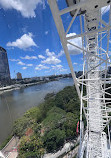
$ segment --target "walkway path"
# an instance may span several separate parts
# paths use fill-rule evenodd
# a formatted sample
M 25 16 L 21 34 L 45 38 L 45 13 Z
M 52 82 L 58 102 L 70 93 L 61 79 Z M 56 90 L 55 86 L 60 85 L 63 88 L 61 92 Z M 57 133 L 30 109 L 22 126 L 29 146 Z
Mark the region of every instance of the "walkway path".
M 8 143 L 1 151 L 5 157 L 6 158 L 16 158 L 18 154 L 17 149 L 17 148 L 19 141 L 18 137 L 14 137 L 14 135 L 12 138 Z
M 75 148 L 63 157 L 64 158 L 72 158 L 77 155 L 79 147 L 78 145 L 76 148 Z

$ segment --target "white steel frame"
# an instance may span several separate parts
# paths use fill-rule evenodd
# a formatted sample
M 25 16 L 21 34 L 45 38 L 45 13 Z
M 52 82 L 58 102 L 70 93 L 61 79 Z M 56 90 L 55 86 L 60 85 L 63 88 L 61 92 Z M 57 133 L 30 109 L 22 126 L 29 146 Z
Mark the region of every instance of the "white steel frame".
M 87 158 L 111 158 L 111 144 L 109 127 L 109 123 L 111 119 L 111 116 L 109 116 L 109 112 L 111 112 L 111 94 L 106 90 L 111 89 L 111 87 L 106 88 L 106 84 L 111 83 L 111 79 L 107 78 L 107 70 L 111 63 L 109 55 L 109 44 L 111 24 L 111 8 L 109 14 L 109 23 L 102 19 L 101 8 L 105 6 L 111 5 L 110 0 L 76 0 L 77 2 L 76 4 L 66 8 L 62 10 L 59 10 L 56 0 L 48 0 L 53 16 L 60 38 L 67 59 L 72 75 L 77 91 L 79 97 L 81 102 L 80 111 L 80 148 L 78 156 L 80 158 L 86 157 Z M 76 79 L 76 77 L 70 55 L 68 50 L 67 43 L 79 49 L 83 52 L 83 75 Z M 81 34 L 76 35 L 72 36 L 68 36 L 68 33 L 78 14 L 81 9 L 87 11 L 83 15 L 79 15 L 80 17 L 80 22 Z M 66 32 L 65 32 L 61 16 L 74 10 L 76 10 L 75 14 L 72 19 L 68 27 Z M 81 36 L 82 44 L 82 48 L 70 42 L 70 40 Z M 83 111 L 87 122 L 87 126 L 85 132 L 83 129 Z M 104 51 L 103 44 L 103 40 L 107 38 L 107 47 Z M 103 131 L 107 126 L 107 134 Z M 83 93 L 86 88 L 86 95 Z

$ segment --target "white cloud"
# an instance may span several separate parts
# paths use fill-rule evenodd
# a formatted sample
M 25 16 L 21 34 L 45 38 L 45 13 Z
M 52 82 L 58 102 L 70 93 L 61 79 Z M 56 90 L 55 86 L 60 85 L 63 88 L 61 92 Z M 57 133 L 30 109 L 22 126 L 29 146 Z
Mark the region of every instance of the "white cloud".
M 20 65 L 24 65 L 26 64 L 21 61 L 20 61 L 16 64 Z
M 50 73 L 52 71 L 50 70 L 46 71 L 44 72 L 46 73 Z
M 8 41 L 7 46 L 16 47 L 20 48 L 21 49 L 25 50 L 31 47 L 32 46 L 36 46 L 37 47 L 36 43 L 34 42 L 32 36 L 33 38 L 33 34 L 31 33 L 27 33 L 29 34 L 25 34 L 15 41 L 13 42 L 9 42 Z
M 52 67 L 52 70 L 57 70 L 55 71 L 64 72 L 68 70 L 66 69 L 64 69 L 62 65 L 58 64 L 60 65 L 54 65 L 50 66 Z
M 60 65 L 53 65 L 51 66 L 53 70 L 54 69 L 59 69 L 63 68 L 63 66 L 59 64 Z
M 38 55 L 38 58 L 43 59 L 44 59 L 46 58 L 42 55 Z
M 28 67 L 32 67 L 34 65 L 32 64 L 27 64 Z
M 67 44 L 68 48 L 70 54 L 79 54 L 83 52 L 79 49 L 69 44 Z M 76 38 L 68 40 L 69 42 L 80 47 L 81 49 L 82 47 L 82 41 L 81 37 L 77 37 L 79 38 Z M 71 33 L 66 36 L 68 37 L 73 36 L 77 34 L 75 33 Z
M 54 56 L 50 57 L 49 57 L 45 60 L 41 61 L 42 63 L 49 64 L 57 64 L 61 62 L 61 60 L 60 60 Z
M 68 70 L 63 68 L 59 71 L 62 72 L 67 72 Z
M 26 26 L 21 29 L 23 33 L 26 33 L 27 31 L 28 26 Z
M 49 49 L 46 49 L 46 55 L 50 57 L 51 56 L 56 56 L 54 52 L 50 52 Z
M 58 52 L 58 57 L 62 56 L 64 53 L 64 51 L 62 49 L 59 54 Z
M 54 52 L 50 52 L 49 49 L 46 49 L 46 55 L 48 56 L 45 60 L 41 61 L 41 63 L 48 64 L 58 64 L 62 61 L 61 60 L 57 58 Z
M 37 57 L 35 56 L 30 56 L 26 55 L 25 57 L 19 57 L 22 59 L 30 60 L 37 59 Z
M 13 62 L 20 61 L 19 59 L 8 59 Z
M 28 68 L 26 67 L 22 67 L 23 70 L 26 70 Z
M 44 65 L 40 64 L 36 66 L 35 69 L 36 70 L 48 69 L 50 68 Z
M 50 32 L 47 31 L 45 31 L 45 35 L 46 35 Z
M 77 65 L 77 63 L 72 63 L 75 65 Z
M 2 8 L 7 9 L 14 9 L 18 11 L 22 14 L 22 16 L 29 18 L 29 17 L 33 18 L 31 17 L 36 17 L 35 10 L 37 6 L 38 4 L 39 6 L 39 4 L 44 6 L 45 5 L 44 0 L 0 0 L 0 4 Z
M 109 11 L 110 9 L 110 5 L 109 5 L 107 6 L 106 6 L 102 8 L 101 9 L 101 13 L 102 15 Z

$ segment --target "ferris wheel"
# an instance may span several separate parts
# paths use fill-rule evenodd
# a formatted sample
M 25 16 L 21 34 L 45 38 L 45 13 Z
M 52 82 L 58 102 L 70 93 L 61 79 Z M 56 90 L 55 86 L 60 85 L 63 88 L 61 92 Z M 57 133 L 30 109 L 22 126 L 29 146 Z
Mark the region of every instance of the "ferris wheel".
M 77 92 L 81 102 L 80 109 L 80 139 L 79 152 L 78 157 L 81 158 L 85 157 L 88 158 L 111 158 L 111 149 L 110 130 L 109 125 L 111 118 L 111 93 L 110 95 L 111 87 L 111 79 L 107 75 L 107 70 L 111 65 L 110 56 L 111 52 L 109 50 L 110 37 L 111 21 L 111 0 L 66 0 L 67 7 L 61 10 L 60 11 L 56 0 L 48 0 L 53 16 L 63 48 L 70 68 L 75 85 Z M 83 54 L 83 75 L 76 79 L 76 77 L 68 48 L 68 44 L 80 50 Z M 81 34 L 68 34 L 72 25 L 74 26 L 74 23 L 77 16 L 79 16 Z M 70 13 L 72 19 L 68 26 L 67 30 L 65 31 L 61 16 L 67 13 Z M 81 37 L 81 46 L 76 45 L 76 43 L 72 42 L 72 39 L 76 39 Z M 87 123 L 85 131 L 83 127 L 83 115 L 84 113 Z M 107 19 L 103 18 L 104 14 L 107 10 L 108 12 Z M 86 91 L 86 93 L 83 92 Z

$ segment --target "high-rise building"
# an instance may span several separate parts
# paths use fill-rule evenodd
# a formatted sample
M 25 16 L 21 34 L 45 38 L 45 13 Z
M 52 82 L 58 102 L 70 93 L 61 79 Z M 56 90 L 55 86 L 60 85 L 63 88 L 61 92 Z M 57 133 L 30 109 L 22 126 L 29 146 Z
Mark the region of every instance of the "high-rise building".
M 2 47 L 0 47 L 0 83 L 3 84 L 9 84 L 11 80 L 10 77 L 9 63 L 8 62 L 7 54 L 6 50 Z
M 22 75 L 19 71 L 17 74 L 17 79 L 20 80 L 22 79 Z

